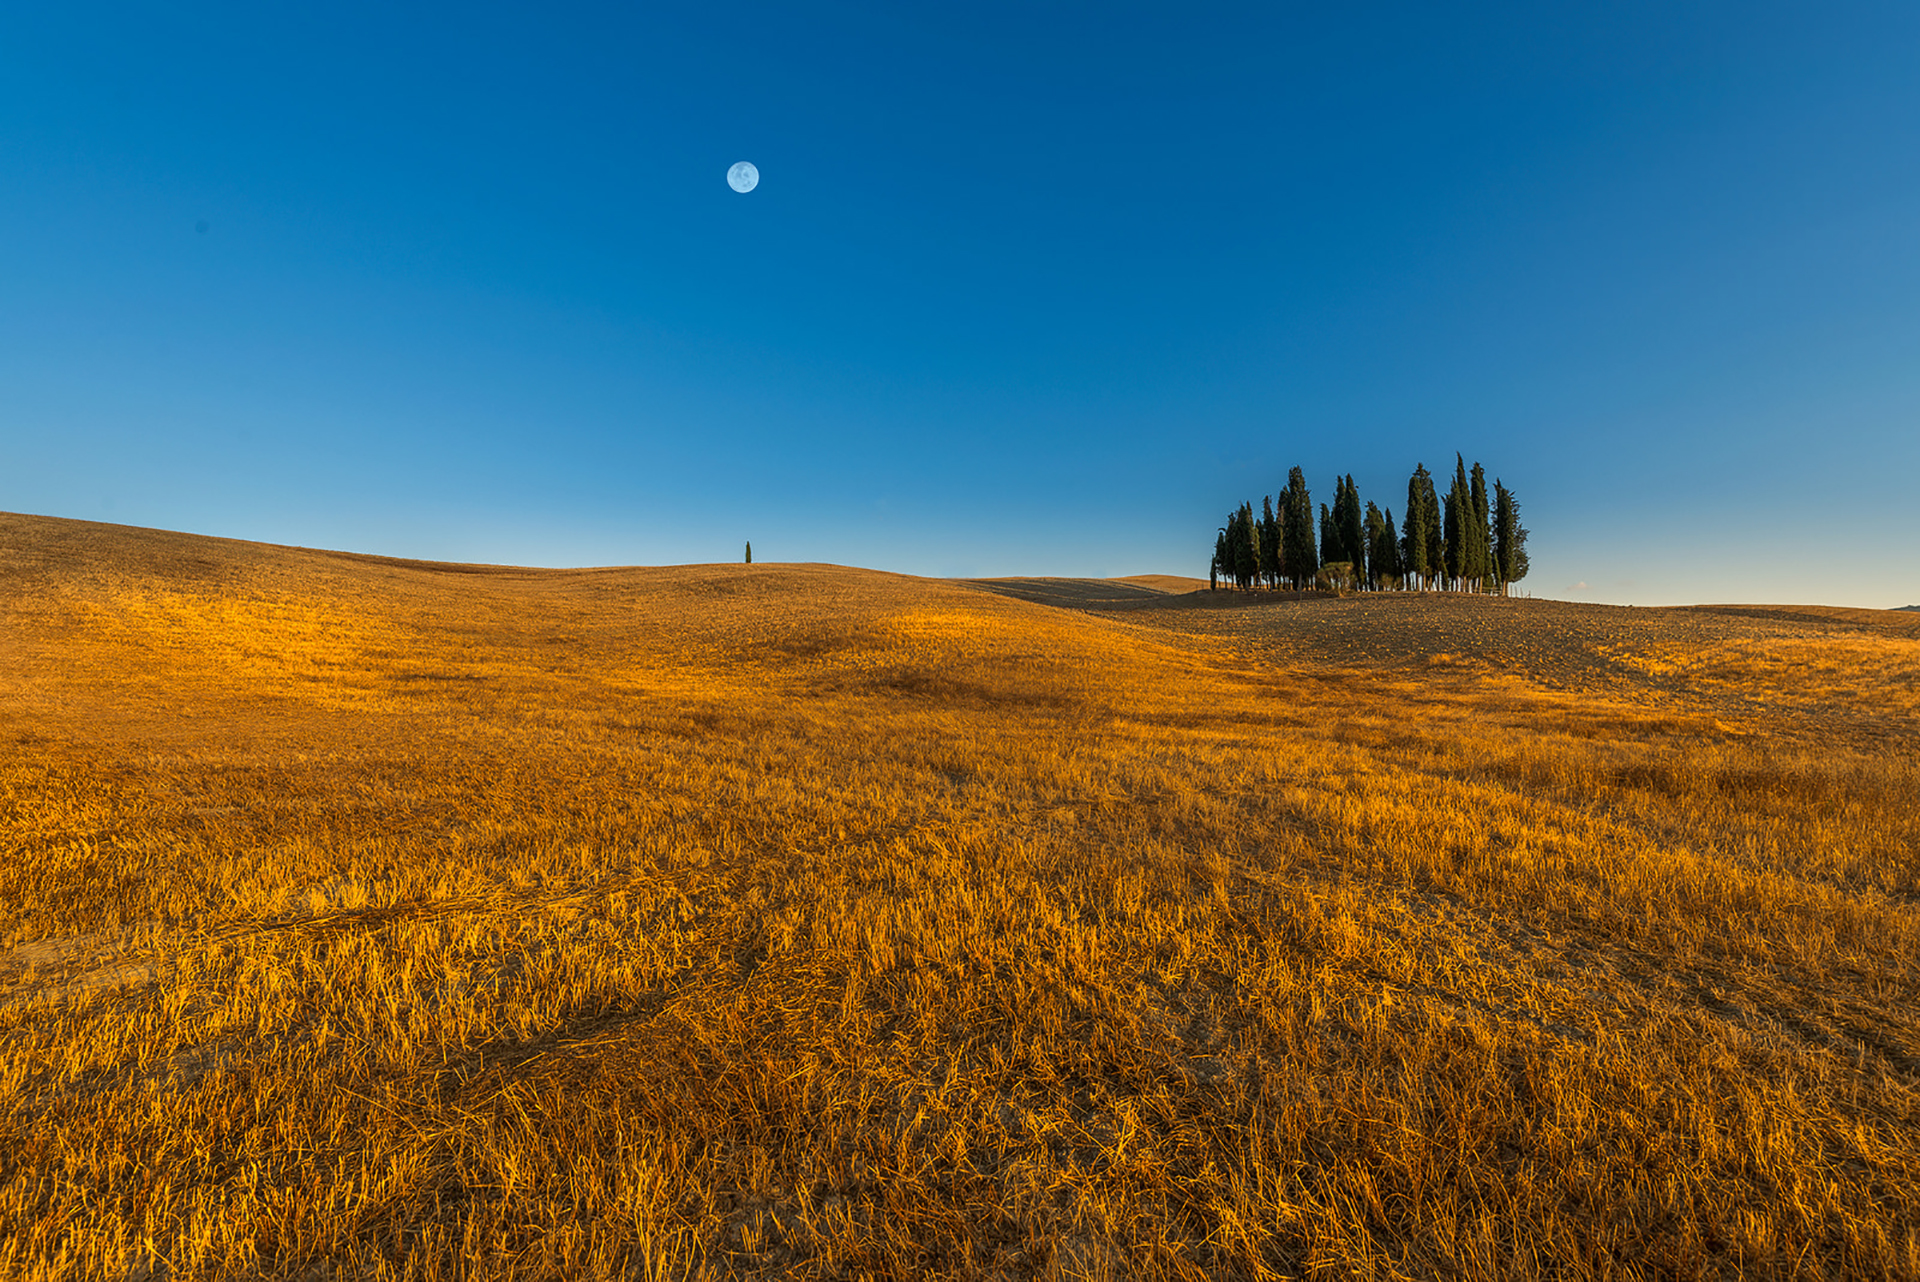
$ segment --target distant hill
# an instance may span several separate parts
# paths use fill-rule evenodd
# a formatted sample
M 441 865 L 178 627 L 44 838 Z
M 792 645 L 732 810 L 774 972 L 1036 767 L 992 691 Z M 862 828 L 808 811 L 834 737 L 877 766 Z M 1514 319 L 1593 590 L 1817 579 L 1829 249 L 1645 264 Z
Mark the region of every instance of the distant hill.
M 1903 607 L 1895 607 L 1899 610 L 1920 612 L 1920 605 L 1910 605 Z

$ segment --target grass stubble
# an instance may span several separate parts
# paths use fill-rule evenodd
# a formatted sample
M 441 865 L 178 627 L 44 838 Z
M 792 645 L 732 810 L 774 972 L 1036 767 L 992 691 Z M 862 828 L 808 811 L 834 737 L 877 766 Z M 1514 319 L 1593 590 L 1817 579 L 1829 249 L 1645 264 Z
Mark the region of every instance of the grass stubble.
M 10 952 L 0 1008 L 0 1276 L 46 1278 L 1920 1277 L 1920 772 L 1913 755 L 1920 637 L 1863 623 L 1714 615 L 1715 639 L 1689 639 L 1700 612 L 1633 611 L 1644 645 L 1555 652 L 1554 602 L 1269 602 L 1228 609 L 1067 610 L 949 583 L 814 565 L 572 571 L 440 567 L 7 515 L 0 524 L 0 928 Z M 1304 611 L 1367 608 L 1370 636 L 1458 614 L 1462 646 L 1359 660 L 1302 642 Z

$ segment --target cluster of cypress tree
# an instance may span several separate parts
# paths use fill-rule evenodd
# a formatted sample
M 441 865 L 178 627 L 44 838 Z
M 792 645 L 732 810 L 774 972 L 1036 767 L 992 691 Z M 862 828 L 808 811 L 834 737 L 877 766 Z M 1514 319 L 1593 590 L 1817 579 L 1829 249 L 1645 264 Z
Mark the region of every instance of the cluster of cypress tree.
M 1409 480 L 1404 522 L 1397 530 L 1392 512 L 1369 501 L 1363 506 L 1352 474 L 1337 478 L 1334 504 L 1319 506 L 1316 536 L 1313 504 L 1301 468 L 1293 468 L 1278 503 L 1268 495 L 1258 516 L 1250 503 L 1243 503 L 1218 530 L 1209 581 L 1216 590 L 1223 577 L 1242 589 L 1279 586 L 1395 590 L 1507 591 L 1508 585 L 1525 577 L 1530 567 L 1525 547 L 1529 531 L 1519 524 L 1519 503 L 1497 478 L 1490 499 L 1483 467 L 1476 461 L 1470 472 L 1458 453 L 1456 475 L 1443 503 L 1425 466 L 1418 464 Z

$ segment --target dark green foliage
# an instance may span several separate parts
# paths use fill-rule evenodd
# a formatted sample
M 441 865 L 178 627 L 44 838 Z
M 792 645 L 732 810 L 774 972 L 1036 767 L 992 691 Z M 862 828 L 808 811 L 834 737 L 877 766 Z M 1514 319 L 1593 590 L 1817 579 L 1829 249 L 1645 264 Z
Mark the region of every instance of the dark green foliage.
M 1444 550 L 1443 571 L 1449 587 L 1457 590 L 1470 571 L 1472 554 L 1469 544 L 1469 527 L 1471 515 L 1471 494 L 1463 458 L 1458 453 L 1456 475 L 1446 497 L 1443 521 Z
M 1530 567 L 1525 545 L 1529 531 L 1519 524 L 1520 505 L 1510 492 L 1496 478 L 1493 520 L 1493 552 L 1495 573 L 1504 595 L 1507 585 L 1525 577 Z
M 1227 576 L 1240 588 L 1251 588 L 1259 573 L 1259 524 L 1249 503 L 1243 503 L 1240 508 L 1230 514 L 1227 525 L 1219 529 L 1210 568 L 1210 583 L 1217 588 L 1219 576 Z
M 1218 533 L 1209 575 L 1212 585 L 1226 577 L 1242 588 L 1286 582 L 1297 590 L 1314 585 L 1323 566 L 1337 566 L 1358 587 L 1375 591 L 1394 583 L 1406 589 L 1500 590 L 1526 573 L 1525 529 L 1518 525 L 1518 504 L 1497 480 L 1490 495 L 1483 466 L 1476 462 L 1469 471 L 1462 454 L 1456 453 L 1456 471 L 1443 503 L 1425 464 L 1417 464 L 1409 479 L 1404 523 L 1397 531 L 1391 510 L 1361 501 L 1354 475 L 1337 476 L 1334 503 L 1315 508 L 1301 467 L 1291 468 L 1286 489 L 1277 497 L 1264 497 L 1258 515 L 1250 503 L 1242 503 Z
M 1311 497 L 1302 470 L 1296 466 L 1291 471 L 1281 513 L 1284 571 L 1296 591 L 1311 584 L 1318 569 L 1313 523 L 1313 511 Z
M 1364 516 L 1354 478 L 1350 473 L 1337 481 L 1334 515 L 1334 529 L 1340 556 L 1327 558 L 1345 560 L 1351 564 L 1356 584 L 1364 584 L 1368 577 L 1366 567 L 1369 549 L 1369 542 L 1365 528 Z
M 1387 558 L 1389 567 L 1384 574 L 1399 581 L 1404 590 L 1407 571 L 1404 561 L 1400 557 L 1400 542 L 1396 535 L 1396 523 L 1390 508 L 1384 510 L 1384 524 L 1382 532 L 1382 543 L 1383 555 Z
M 1441 505 L 1432 478 L 1428 476 L 1425 482 L 1423 497 L 1425 516 L 1424 521 L 1427 543 L 1427 555 L 1430 575 L 1438 577 L 1444 570 L 1444 523 Z
M 750 540 L 745 543 L 745 564 L 752 564 L 752 550 Z
M 1241 588 L 1250 588 L 1258 572 L 1259 556 L 1257 526 L 1250 503 L 1244 503 L 1234 516 L 1232 547 L 1234 578 Z
M 1437 509 L 1432 478 L 1423 464 L 1418 464 L 1409 480 L 1402 552 L 1403 573 L 1416 576 L 1424 587 L 1440 569 L 1440 558 L 1433 554 L 1433 548 L 1438 544 L 1440 532 L 1430 510 Z
M 1476 462 L 1471 469 L 1470 508 L 1472 516 L 1470 527 L 1471 560 L 1466 577 L 1471 581 L 1474 589 L 1484 591 L 1495 575 L 1490 528 L 1489 499 L 1483 466 Z
M 1271 496 L 1263 498 L 1263 513 L 1259 528 L 1259 571 L 1262 580 L 1268 588 L 1276 587 L 1282 572 L 1282 553 L 1280 527 Z
M 1404 573 L 1399 556 L 1399 544 L 1390 508 L 1383 513 L 1373 501 L 1366 504 L 1365 525 L 1369 552 L 1367 569 L 1370 586 L 1377 590 L 1387 587 L 1389 581 L 1400 578 Z

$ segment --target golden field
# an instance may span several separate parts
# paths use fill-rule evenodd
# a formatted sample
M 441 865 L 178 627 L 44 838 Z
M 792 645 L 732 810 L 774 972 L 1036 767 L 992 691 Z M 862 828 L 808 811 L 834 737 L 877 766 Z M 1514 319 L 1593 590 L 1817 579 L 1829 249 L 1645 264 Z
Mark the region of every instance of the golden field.
M 1920 1278 L 1920 617 L 1869 611 L 1620 609 L 1525 600 L 1159 592 L 1176 581 L 951 583 L 811 564 L 545 571 L 400 562 L 41 518 L 0 518 L 0 1278 Z

